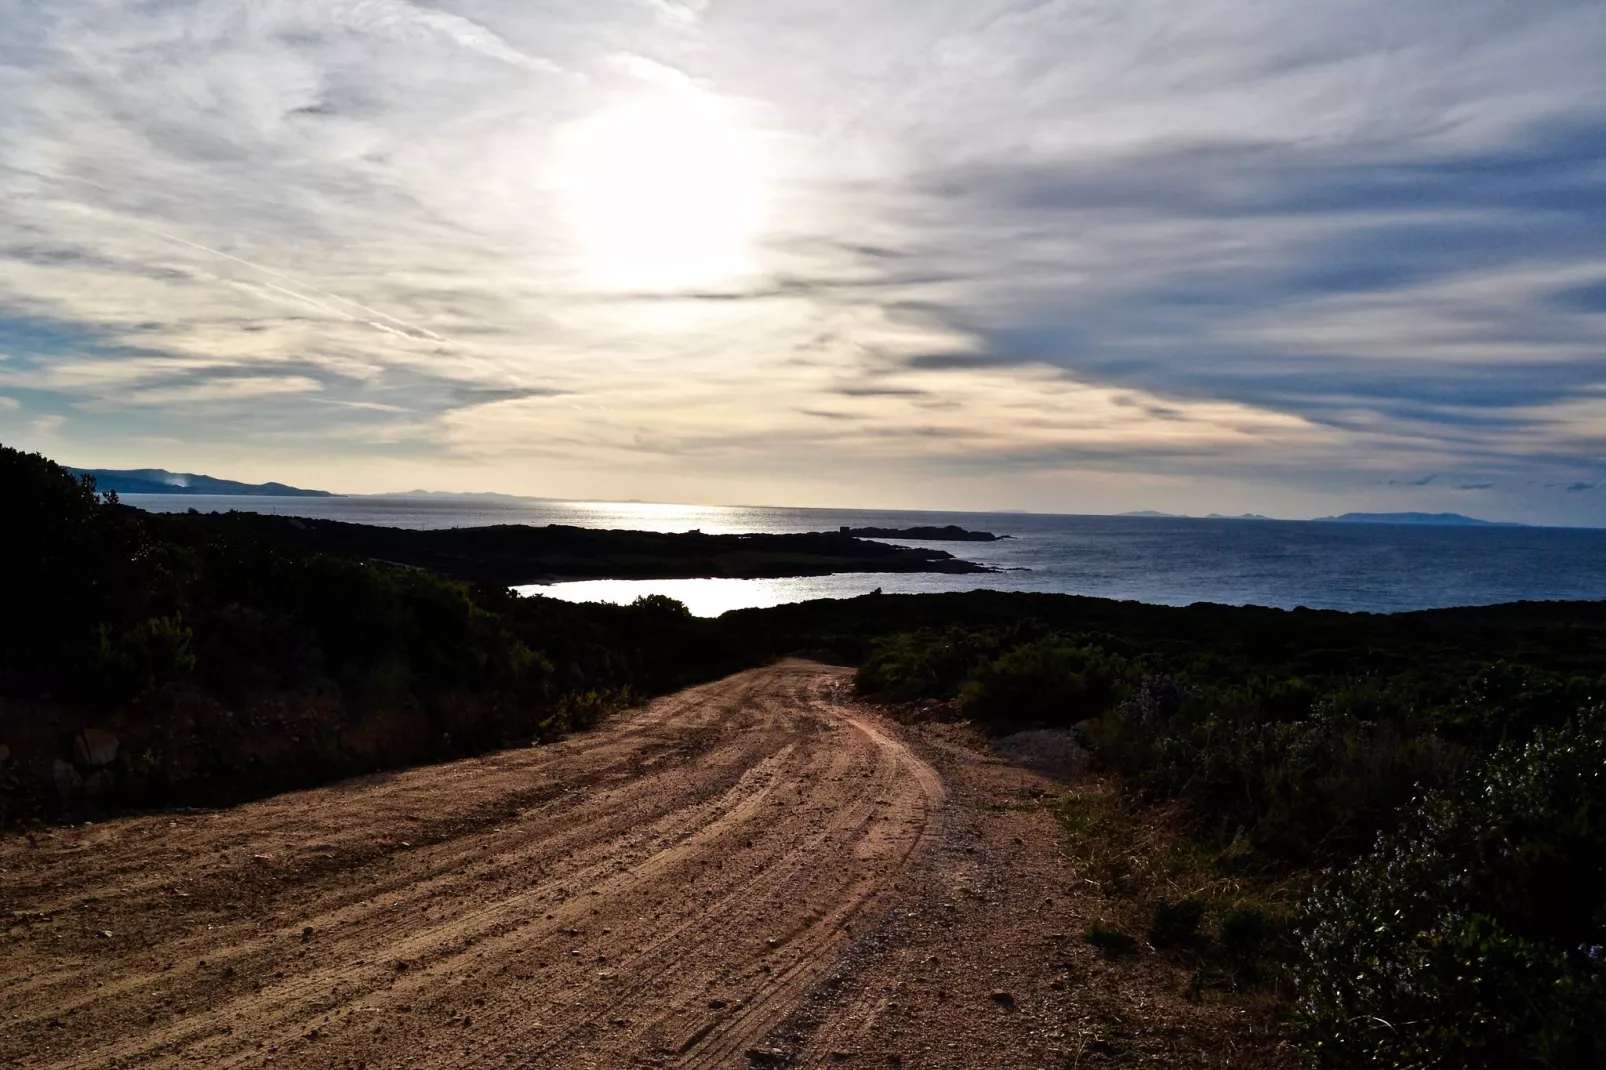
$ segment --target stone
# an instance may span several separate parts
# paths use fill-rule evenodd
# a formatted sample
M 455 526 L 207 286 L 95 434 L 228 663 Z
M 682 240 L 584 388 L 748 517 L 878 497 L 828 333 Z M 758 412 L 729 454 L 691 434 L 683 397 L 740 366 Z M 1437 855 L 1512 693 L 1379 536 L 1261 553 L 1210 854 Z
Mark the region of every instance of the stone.
M 989 998 L 996 1004 L 1008 1011 L 1013 1011 L 1017 1009 L 1016 1001 L 1012 993 L 1004 990 L 995 990 L 989 994 Z
M 74 755 L 79 765 L 93 768 L 97 768 L 111 765 L 115 761 L 119 747 L 119 739 L 112 733 L 103 729 L 87 728 L 76 733 L 74 740 Z
M 82 788 L 83 780 L 81 776 L 72 764 L 58 758 L 52 763 L 52 776 L 57 789 L 62 798 L 69 801 Z

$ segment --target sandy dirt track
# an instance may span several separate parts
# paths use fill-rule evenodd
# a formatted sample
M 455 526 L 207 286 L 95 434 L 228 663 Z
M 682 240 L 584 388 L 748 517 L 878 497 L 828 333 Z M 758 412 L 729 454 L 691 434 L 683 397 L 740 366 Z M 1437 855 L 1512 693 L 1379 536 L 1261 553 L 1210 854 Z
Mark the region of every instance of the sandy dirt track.
M 741 1065 L 879 911 L 878 900 L 930 835 L 944 789 L 932 769 L 845 700 L 842 673 L 795 661 L 688 690 L 567 742 L 341 784 L 214 813 L 116 820 L 43 842 L 8 841 L 2 854 L 9 929 L 0 966 L 0 1065 L 67 1067 L 203 1064 L 210 1066 L 510 1066 Z
M 1151 956 L 1147 967 L 1105 961 L 1077 937 L 1108 905 L 1077 878 L 1053 809 L 1070 787 L 1004 759 L 960 726 L 901 727 L 852 702 L 848 670 L 790 660 L 666 697 L 565 742 L 351 781 L 219 811 L 124 818 L 0 839 L 0 1067 L 637 1067 L 889 1066 L 947 1068 L 1287 1065 L 1287 1050 L 1232 1009 L 1179 999 L 1185 976 Z

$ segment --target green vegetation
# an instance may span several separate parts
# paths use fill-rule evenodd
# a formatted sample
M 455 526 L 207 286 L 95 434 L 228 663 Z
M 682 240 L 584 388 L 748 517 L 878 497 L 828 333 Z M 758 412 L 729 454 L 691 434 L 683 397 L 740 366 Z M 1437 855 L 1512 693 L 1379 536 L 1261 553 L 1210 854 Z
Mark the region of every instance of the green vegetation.
M 1315 1066 L 1597 1067 L 1606 1065 L 1606 806 L 1606 713 L 1597 710 L 1560 729 L 1540 732 L 1531 742 L 1502 744 L 1481 766 L 1411 809 L 1398 830 L 1314 897 L 1307 908 L 1300 990 L 1303 1032 Z
M 1074 725 L 1097 761 L 1126 786 L 1107 797 L 1085 791 L 1062 815 L 1076 851 L 1076 877 L 1097 887 L 1129 923 L 1146 917 L 1149 944 L 1194 966 L 1194 993 L 1222 988 L 1298 994 L 1293 1027 L 1314 1067 L 1596 1067 L 1606 1061 L 1606 754 L 1606 629 L 1599 604 L 1507 607 L 1382 617 L 1290 613 L 1278 632 L 1256 630 L 1260 610 L 1241 610 L 1246 628 L 1188 631 L 1189 624 L 1228 612 L 1219 606 L 1148 612 L 1113 605 L 1048 623 L 1042 617 L 968 627 L 948 622 L 869 640 L 857 686 L 870 696 L 954 700 L 957 711 L 993 733 Z M 1107 954 L 1121 954 L 1130 935 L 1102 922 L 1083 935 Z M 1141 826 L 1130 814 L 1157 806 L 1182 834 Z
M 154 517 L 126 507 L 42 457 L 0 448 L 0 491 L 12 507 L 6 524 L 13 549 L 0 562 L 7 603 L 0 624 L 0 744 L 7 748 L 0 811 L 36 812 L 69 802 L 84 803 L 218 802 L 381 768 L 553 737 L 590 724 L 611 708 L 750 665 L 757 656 L 725 641 L 718 623 L 692 617 L 672 599 L 644 599 L 634 606 L 574 605 L 546 598 L 520 598 L 501 586 L 458 583 L 423 570 L 336 557 L 263 536 L 244 523 L 196 523 L 194 517 Z M 78 727 L 111 724 L 121 739 L 114 766 L 52 772 Z
M 701 569 L 724 553 L 761 568 L 816 544 L 713 544 L 698 538 L 498 529 L 429 538 L 245 514 L 155 517 L 126 508 L 42 457 L 0 449 L 11 553 L 0 558 L 0 819 L 61 806 L 220 802 L 357 773 L 559 737 L 624 704 L 804 649 L 860 665 L 856 686 L 866 697 L 935 703 L 997 735 L 1029 728 L 1075 728 L 1105 773 L 1061 808 L 1077 879 L 1107 897 L 1110 916 L 1083 936 L 1112 957 L 1152 948 L 1191 967 L 1195 996 L 1226 990 L 1285 1000 L 1312 1066 L 1582 1067 L 1606 1065 L 1599 1026 L 1606 1003 L 1606 603 L 1532 603 L 1384 616 L 1205 605 L 1175 608 L 1076 597 L 988 592 L 825 601 L 697 619 L 665 597 L 622 607 L 516 597 L 504 583 L 543 553 L 570 555 L 561 569 Z M 112 761 L 84 732 L 110 727 L 119 745 Z

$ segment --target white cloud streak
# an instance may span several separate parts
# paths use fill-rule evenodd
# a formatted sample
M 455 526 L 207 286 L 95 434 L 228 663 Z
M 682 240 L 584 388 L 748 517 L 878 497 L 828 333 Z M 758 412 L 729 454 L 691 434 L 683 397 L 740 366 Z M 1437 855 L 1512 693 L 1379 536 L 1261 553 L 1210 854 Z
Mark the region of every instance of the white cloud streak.
M 639 0 L 413 3 L 402 0 L 203 0 L 143 7 L 93 0 L 0 3 L 0 348 L 9 419 L 112 462 L 195 466 L 212 450 L 297 449 L 351 490 L 471 463 L 476 488 L 643 496 L 642 471 L 705 500 L 801 499 L 955 505 L 988 472 L 993 504 L 1078 509 L 1080 487 L 1213 475 L 1220 511 L 1272 511 L 1313 489 L 1364 506 L 1392 478 L 1432 504 L 1475 484 L 1494 513 L 1606 523 L 1606 497 L 1545 489 L 1600 480 L 1606 353 L 1606 254 L 1588 237 L 1606 223 L 1606 23 L 1596 2 L 1355 1 L 1315 8 L 1290 1 L 876 0 L 836 7 L 791 0 L 749 5 Z M 739 226 L 697 190 L 740 165 L 761 185 Z M 592 146 L 579 187 L 569 146 L 593 130 L 630 132 L 637 144 Z M 678 282 L 675 249 L 716 230 L 743 255 L 688 248 Z M 651 256 L 653 271 L 622 272 L 618 260 Z M 181 417 L 193 462 L 167 431 Z

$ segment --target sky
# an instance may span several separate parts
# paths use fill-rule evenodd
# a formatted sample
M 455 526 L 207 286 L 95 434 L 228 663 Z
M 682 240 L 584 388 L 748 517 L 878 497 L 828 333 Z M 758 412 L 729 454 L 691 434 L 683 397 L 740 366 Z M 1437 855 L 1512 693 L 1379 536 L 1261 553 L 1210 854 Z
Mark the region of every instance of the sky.
M 1495 519 L 1606 526 L 1606 11 L 1602 0 L 1018 0 L 456 0 L 0 0 L 0 441 L 85 467 L 154 467 L 355 492 L 425 489 L 732 504 L 1318 515 L 1350 509 L 1455 511 Z

